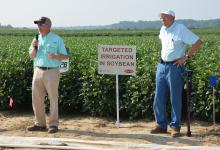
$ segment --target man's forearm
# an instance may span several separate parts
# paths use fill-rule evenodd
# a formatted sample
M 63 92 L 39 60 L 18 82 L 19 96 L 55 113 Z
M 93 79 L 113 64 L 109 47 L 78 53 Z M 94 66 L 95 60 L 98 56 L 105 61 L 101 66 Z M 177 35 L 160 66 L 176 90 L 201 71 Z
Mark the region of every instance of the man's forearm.
M 62 60 L 70 58 L 67 56 L 69 55 L 57 54 L 50 54 L 52 53 L 48 54 L 48 58 L 53 59 Z
M 29 56 L 32 61 L 34 59 L 36 55 L 36 51 L 35 48 L 31 48 L 33 49 L 29 52 Z
M 58 60 L 64 60 L 69 58 L 68 55 L 58 54 L 57 57 Z
M 199 39 L 195 44 L 194 43 L 191 49 L 188 53 L 188 56 L 191 57 L 195 54 L 202 43 L 203 42 Z

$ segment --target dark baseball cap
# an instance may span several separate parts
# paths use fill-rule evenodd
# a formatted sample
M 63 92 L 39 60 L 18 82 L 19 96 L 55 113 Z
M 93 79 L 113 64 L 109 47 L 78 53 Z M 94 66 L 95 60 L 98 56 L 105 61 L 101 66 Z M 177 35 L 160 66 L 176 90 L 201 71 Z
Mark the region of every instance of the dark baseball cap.
M 47 17 L 40 17 L 39 19 L 35 20 L 34 19 L 34 24 L 45 24 L 43 23 L 49 22 L 51 25 L 51 20 Z

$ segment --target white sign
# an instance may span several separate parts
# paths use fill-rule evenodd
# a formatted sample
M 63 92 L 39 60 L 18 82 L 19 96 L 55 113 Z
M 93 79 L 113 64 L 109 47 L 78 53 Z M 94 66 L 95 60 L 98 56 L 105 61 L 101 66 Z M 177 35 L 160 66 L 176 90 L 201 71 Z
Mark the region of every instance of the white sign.
M 66 60 L 62 60 L 61 63 L 60 67 L 59 68 L 60 73 L 67 72 L 69 69 L 69 62 L 70 64 L 69 59 L 64 59 Z
M 99 45 L 98 48 L 98 72 L 101 74 L 109 74 L 128 75 L 135 75 L 136 71 L 136 46 L 127 46 L 109 45 Z

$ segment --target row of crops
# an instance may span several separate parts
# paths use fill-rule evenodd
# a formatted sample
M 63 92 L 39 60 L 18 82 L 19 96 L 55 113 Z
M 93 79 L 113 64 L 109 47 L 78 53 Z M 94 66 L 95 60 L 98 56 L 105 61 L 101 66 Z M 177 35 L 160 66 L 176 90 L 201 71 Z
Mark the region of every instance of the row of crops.
M 155 86 L 155 68 L 159 58 L 161 46 L 157 36 L 159 31 L 155 30 L 142 30 L 138 31 L 132 30 L 115 30 L 81 31 L 71 31 L 57 30 L 56 32 L 63 37 L 66 45 L 71 51 L 71 62 L 69 71 L 61 75 L 59 104 L 60 112 L 87 114 L 94 116 L 115 116 L 116 112 L 115 95 L 115 76 L 111 75 L 99 75 L 97 69 L 97 48 L 98 44 L 127 45 L 135 45 L 137 50 L 137 72 L 136 76 L 119 76 L 120 104 L 120 115 L 130 119 L 147 117 L 152 118 L 152 108 Z M 28 57 L 28 48 L 36 31 L 32 30 L 0 30 L 0 103 L 0 109 L 8 109 L 9 96 L 13 97 L 15 104 L 13 109 L 22 109 L 31 108 L 31 83 L 33 71 L 33 66 Z M 220 61 L 220 35 L 217 29 L 201 29 L 196 31 L 204 42 L 198 53 L 191 59 L 187 62 L 186 67 L 193 70 L 193 86 L 192 109 L 194 117 L 200 119 L 207 119 L 211 120 L 212 116 L 212 87 L 209 86 L 209 76 L 214 75 L 219 72 Z M 217 116 L 220 116 L 220 98 L 219 85 L 215 89 L 216 95 L 215 99 Z M 46 99 L 47 109 L 49 108 L 47 98 Z M 187 97 L 183 95 L 184 101 Z

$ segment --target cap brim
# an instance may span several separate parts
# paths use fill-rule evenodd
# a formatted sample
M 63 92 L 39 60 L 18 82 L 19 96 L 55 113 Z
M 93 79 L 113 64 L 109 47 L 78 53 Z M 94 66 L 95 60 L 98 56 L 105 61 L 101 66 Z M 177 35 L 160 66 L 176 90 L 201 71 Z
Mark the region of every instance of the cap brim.
M 46 20 L 45 18 L 42 18 L 38 20 L 34 20 L 34 24 L 43 24 L 47 21 Z
M 35 19 L 34 24 L 38 24 L 43 22 L 42 21 L 36 20 Z

